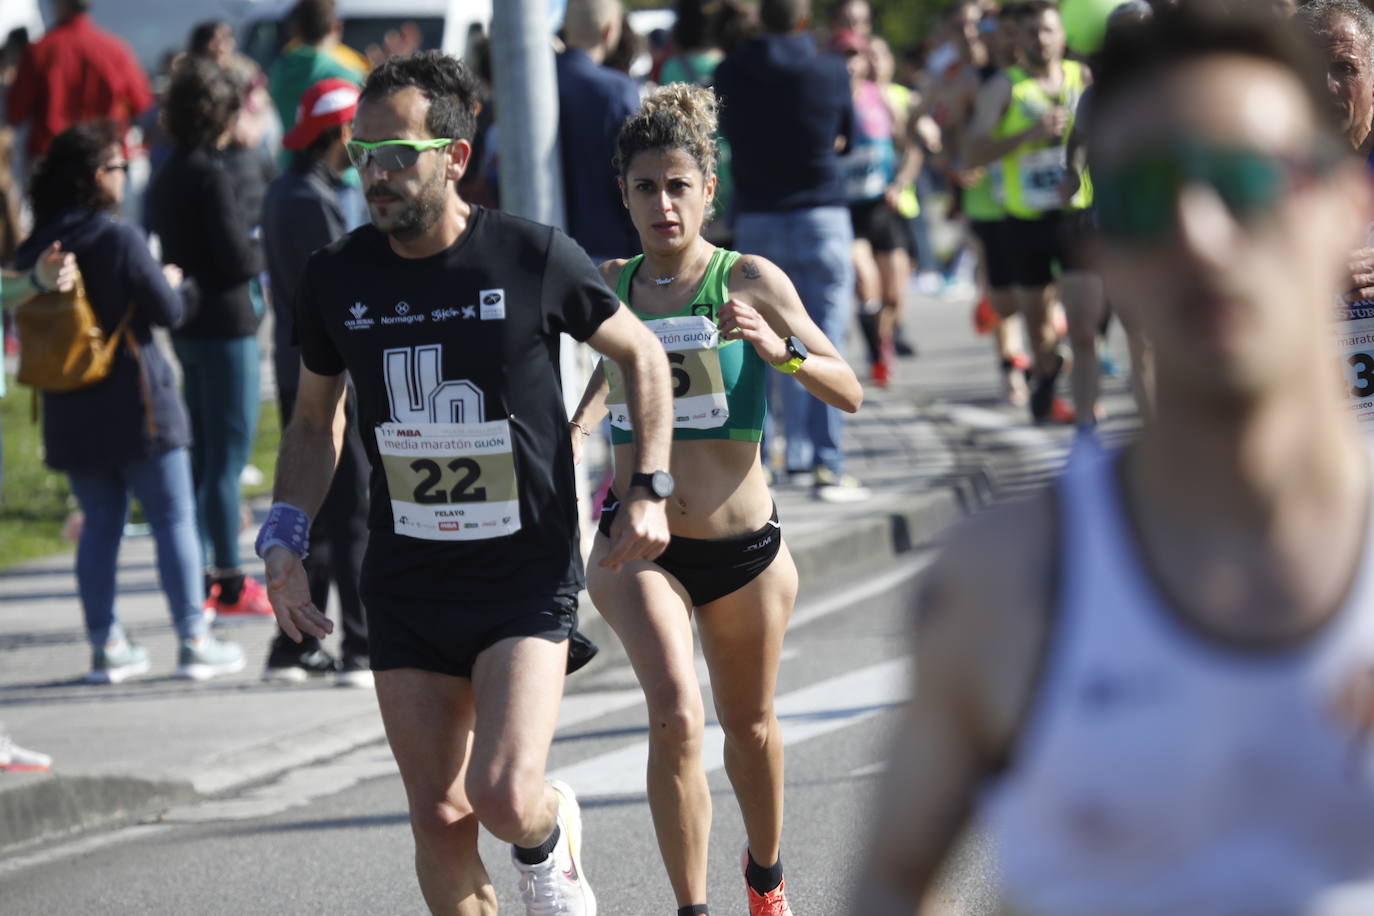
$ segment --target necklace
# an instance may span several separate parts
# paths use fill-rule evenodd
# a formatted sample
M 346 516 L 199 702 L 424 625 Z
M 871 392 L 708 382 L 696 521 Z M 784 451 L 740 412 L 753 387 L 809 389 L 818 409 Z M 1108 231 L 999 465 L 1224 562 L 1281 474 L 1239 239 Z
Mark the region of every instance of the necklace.
M 685 271 L 680 270 L 672 276 L 662 277 L 651 277 L 654 283 L 660 287 L 666 286 L 674 282 L 680 274 Z M 701 260 L 698 256 L 689 266 L 694 268 L 696 264 Z

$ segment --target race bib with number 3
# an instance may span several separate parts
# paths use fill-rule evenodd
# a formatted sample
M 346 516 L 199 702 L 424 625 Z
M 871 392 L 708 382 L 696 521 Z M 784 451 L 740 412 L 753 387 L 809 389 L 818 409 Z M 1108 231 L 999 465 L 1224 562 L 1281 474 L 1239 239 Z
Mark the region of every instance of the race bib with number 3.
M 675 428 L 709 429 L 724 426 L 729 417 L 728 401 L 717 345 L 720 331 L 707 316 L 683 316 L 650 320 L 644 322 L 658 337 L 668 355 L 673 384 Z M 609 386 L 606 402 L 612 425 L 624 431 L 632 428 L 627 405 L 626 386 L 618 367 L 607 360 L 604 364 Z
M 385 472 L 396 534 L 428 540 L 477 540 L 509 535 L 521 530 L 519 499 L 509 421 L 500 420 L 491 422 L 427 424 L 385 423 L 376 427 L 378 451 Z
M 1337 339 L 1344 376 L 1344 388 L 1347 401 L 1359 422 L 1374 433 L 1374 302 L 1363 301 L 1341 306 L 1341 319 L 1337 325 Z

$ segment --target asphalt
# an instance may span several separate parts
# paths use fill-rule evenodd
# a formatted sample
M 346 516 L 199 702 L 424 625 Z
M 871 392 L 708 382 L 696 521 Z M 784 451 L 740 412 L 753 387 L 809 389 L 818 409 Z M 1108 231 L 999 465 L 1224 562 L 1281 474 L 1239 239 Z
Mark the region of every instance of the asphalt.
M 69 553 L 0 573 L 0 721 L 19 744 L 51 754 L 56 763 L 48 773 L 0 772 L 0 855 L 97 828 L 149 818 L 175 804 L 234 793 L 300 766 L 385 740 L 373 692 L 324 684 L 268 685 L 258 679 L 274 625 L 270 618 L 222 620 L 218 633 L 243 644 L 249 660 L 243 673 L 200 684 L 172 680 L 176 642 L 158 584 L 151 537 L 127 537 L 122 548 L 117 605 L 123 625 L 151 653 L 153 669 L 143 678 L 108 687 L 81 684 L 90 661 Z M 848 468 L 874 491 L 872 500 L 843 506 L 815 500 L 806 486 L 785 485 L 774 488 L 783 530 L 806 588 L 859 580 L 905 553 L 933 543 L 947 527 L 1019 480 L 1027 461 L 1022 434 L 1031 434 L 1037 449 L 1066 447 L 1068 431 L 1027 430 L 1016 413 L 999 410 L 989 345 L 967 331 L 965 304 L 925 302 L 931 321 L 921 357 L 906 361 L 890 389 L 867 388 L 864 408 L 848 424 Z M 584 596 L 581 627 L 602 649 L 599 666 L 621 657 L 619 642 Z M 576 674 L 567 689 L 577 691 Z

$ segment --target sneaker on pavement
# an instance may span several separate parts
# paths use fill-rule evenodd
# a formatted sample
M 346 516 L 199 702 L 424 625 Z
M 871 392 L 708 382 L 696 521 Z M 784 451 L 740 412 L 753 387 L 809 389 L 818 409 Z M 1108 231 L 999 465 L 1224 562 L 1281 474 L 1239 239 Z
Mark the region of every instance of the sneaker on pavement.
M 785 879 L 774 889 L 766 894 L 761 895 L 750 886 L 746 878 L 746 891 L 748 916 L 793 916 L 785 894 Z M 742 854 L 742 871 L 747 873 L 749 852 L 747 844 Z
M 85 680 L 89 683 L 112 684 L 119 683 L 131 677 L 146 673 L 149 669 L 149 657 L 146 649 L 125 639 L 113 645 L 98 645 L 93 647 L 91 671 L 87 674 Z
M 370 668 L 369 657 L 361 655 L 345 655 L 335 675 L 335 686 L 350 688 L 363 688 L 370 689 L 374 687 L 374 676 Z
M 597 908 L 595 897 L 583 872 L 581 859 L 582 831 L 580 809 L 571 788 L 556 779 L 549 782 L 558 796 L 558 823 L 560 834 L 552 854 L 544 862 L 532 865 L 520 862 L 512 849 L 512 860 L 519 873 L 519 891 L 528 916 L 596 916 Z
M 872 491 L 850 474 L 838 474 L 822 465 L 815 470 L 814 485 L 814 495 L 823 501 L 835 503 L 851 503 L 863 501 L 872 497 Z
M 313 677 L 319 677 L 333 673 L 336 669 L 335 658 L 320 646 L 303 652 L 296 646 L 294 652 L 289 648 L 274 643 L 263 673 L 262 680 L 267 682 L 288 683 L 302 683 Z
M 22 747 L 16 744 L 6 731 L 0 728 L 0 771 L 21 772 L 37 772 L 51 770 L 52 758 L 48 755 Z
M 273 612 L 265 588 L 254 578 L 245 575 L 238 599 L 232 603 L 226 602 L 221 595 L 220 586 L 212 587 L 212 596 L 207 603 L 213 602 L 213 608 L 219 615 L 259 615 L 272 616 Z
M 199 681 L 237 672 L 245 667 L 244 653 L 238 644 L 217 639 L 207 634 L 198 644 L 190 640 L 183 641 L 180 646 L 175 677 Z

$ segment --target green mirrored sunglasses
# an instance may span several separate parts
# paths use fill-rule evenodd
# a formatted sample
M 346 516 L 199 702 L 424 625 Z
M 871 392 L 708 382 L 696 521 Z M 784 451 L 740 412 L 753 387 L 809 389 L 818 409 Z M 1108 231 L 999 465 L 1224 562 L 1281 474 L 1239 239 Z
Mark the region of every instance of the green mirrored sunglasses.
M 351 141 L 345 145 L 348 156 L 355 168 L 363 173 L 373 161 L 385 171 L 398 171 L 414 167 L 422 151 L 446 147 L 455 141 L 451 138 L 436 138 L 428 140 L 408 140 L 396 139 L 371 142 Z
M 1330 172 L 1344 157 L 1334 149 L 1319 150 L 1306 157 L 1281 156 L 1243 147 L 1225 147 L 1188 143 L 1148 152 L 1113 167 L 1093 169 L 1092 176 L 1098 225 L 1103 235 L 1118 243 L 1143 244 L 1154 243 L 1173 231 L 1179 194 L 1186 185 L 1202 184 L 1214 191 L 1237 221 L 1243 224 L 1273 210 L 1291 189 Z

